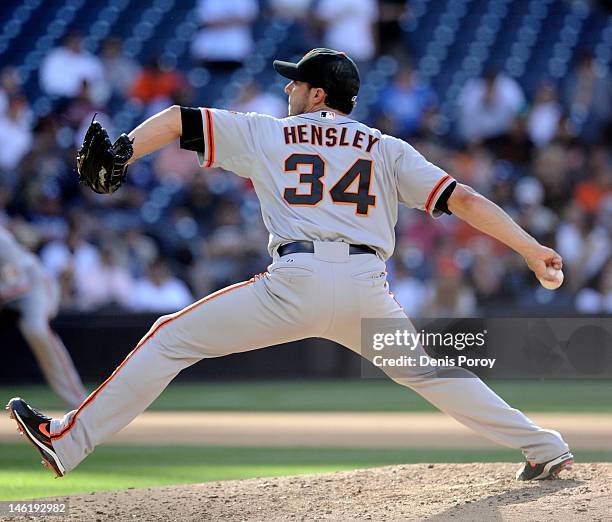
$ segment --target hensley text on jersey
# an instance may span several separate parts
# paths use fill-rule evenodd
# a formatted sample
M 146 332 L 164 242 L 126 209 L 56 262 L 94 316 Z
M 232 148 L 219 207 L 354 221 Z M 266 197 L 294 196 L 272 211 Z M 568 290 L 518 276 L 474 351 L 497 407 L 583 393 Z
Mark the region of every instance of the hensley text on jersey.
M 379 140 L 381 139 L 360 130 L 353 130 L 346 127 L 329 127 L 325 129 L 319 125 L 311 124 L 301 124 L 299 125 L 287 126 L 283 128 L 284 138 L 285 144 L 308 144 L 328 147 L 341 146 L 350 146 L 364 150 L 369 153 Z

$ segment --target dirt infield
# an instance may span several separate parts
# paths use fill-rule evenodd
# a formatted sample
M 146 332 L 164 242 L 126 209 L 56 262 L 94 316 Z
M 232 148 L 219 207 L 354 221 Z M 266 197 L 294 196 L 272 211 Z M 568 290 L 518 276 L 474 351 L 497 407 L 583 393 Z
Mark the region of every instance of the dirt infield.
M 158 445 L 162 444 L 260 446 L 273 447 L 291 446 L 332 447 L 478 449 L 499 447 L 464 427 L 453 419 L 440 413 L 356 413 L 336 412 L 332 413 L 256 412 L 147 412 L 109 440 L 110 444 Z M 555 414 L 537 413 L 529 416 L 541 426 L 560 431 L 573 449 L 612 450 L 612 414 Z M 13 423 L 5 416 L 0 416 L 0 442 L 15 442 L 19 439 Z
M 69 503 L 69 515 L 65 520 L 92 521 L 123 520 L 156 521 L 270 521 L 291 520 L 300 521 L 323 520 L 343 521 L 364 520 L 382 521 L 417 520 L 442 521 L 450 520 L 471 521 L 539 521 L 546 520 L 607 521 L 612 511 L 612 464 L 579 464 L 563 474 L 565 478 L 557 480 L 525 483 L 512 479 L 517 466 L 504 463 L 488 464 L 417 464 L 324 474 L 221 482 L 81 495 L 60 499 Z

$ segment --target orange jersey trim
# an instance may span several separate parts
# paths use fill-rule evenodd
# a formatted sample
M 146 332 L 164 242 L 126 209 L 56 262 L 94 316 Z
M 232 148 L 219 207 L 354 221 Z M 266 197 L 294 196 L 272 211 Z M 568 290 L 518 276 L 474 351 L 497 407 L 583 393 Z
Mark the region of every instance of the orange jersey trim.
M 208 155 L 208 160 L 205 167 L 211 167 L 214 162 L 214 130 L 212 120 L 212 114 L 209 109 L 205 109 L 206 116 L 207 136 L 208 140 L 207 141 L 209 154 Z
M 151 339 L 160 328 L 166 325 L 190 311 L 210 300 L 231 291 L 255 282 L 255 278 L 251 278 L 250 280 L 239 283 L 220 290 L 196 302 L 180 311 L 170 315 L 166 320 L 150 330 L 124 360 L 102 384 L 82 403 L 73 416 L 68 424 L 62 428 L 59 432 L 51 434 L 51 440 L 58 440 L 65 436 L 72 428 L 81 412 L 89 405 L 104 388 L 118 373 L 133 356 L 147 341 Z
M 427 212 L 430 213 L 432 203 L 434 202 L 437 195 L 441 188 L 451 177 L 450 175 L 447 175 L 441 179 L 434 187 L 430 193 L 425 206 Z

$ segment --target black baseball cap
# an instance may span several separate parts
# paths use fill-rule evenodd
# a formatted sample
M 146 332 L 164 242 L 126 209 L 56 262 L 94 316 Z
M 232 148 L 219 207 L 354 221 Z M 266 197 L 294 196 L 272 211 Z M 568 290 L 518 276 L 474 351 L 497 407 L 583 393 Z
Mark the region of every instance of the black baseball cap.
M 354 61 L 343 52 L 325 48 L 317 48 L 310 51 L 300 60 L 296 63 L 274 60 L 273 65 L 275 70 L 281 75 L 291 80 L 307 82 L 312 86 L 323 88 L 328 95 L 340 98 L 347 98 L 352 99 L 357 96 L 360 85 L 359 71 Z

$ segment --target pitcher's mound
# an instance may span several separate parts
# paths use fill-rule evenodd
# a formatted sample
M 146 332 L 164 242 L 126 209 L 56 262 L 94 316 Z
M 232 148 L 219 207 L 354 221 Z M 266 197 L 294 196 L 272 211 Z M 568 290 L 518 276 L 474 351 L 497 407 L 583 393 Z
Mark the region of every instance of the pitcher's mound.
M 90 520 L 228 521 L 325 520 L 341 521 L 364 520 L 434 520 L 477 521 L 608 520 L 612 510 L 612 464 L 575 464 L 572 470 L 563 472 L 561 479 L 526 483 L 513 480 L 518 465 L 505 463 L 472 464 L 416 464 L 323 474 L 220 482 L 102 493 L 69 497 L 70 520 Z

